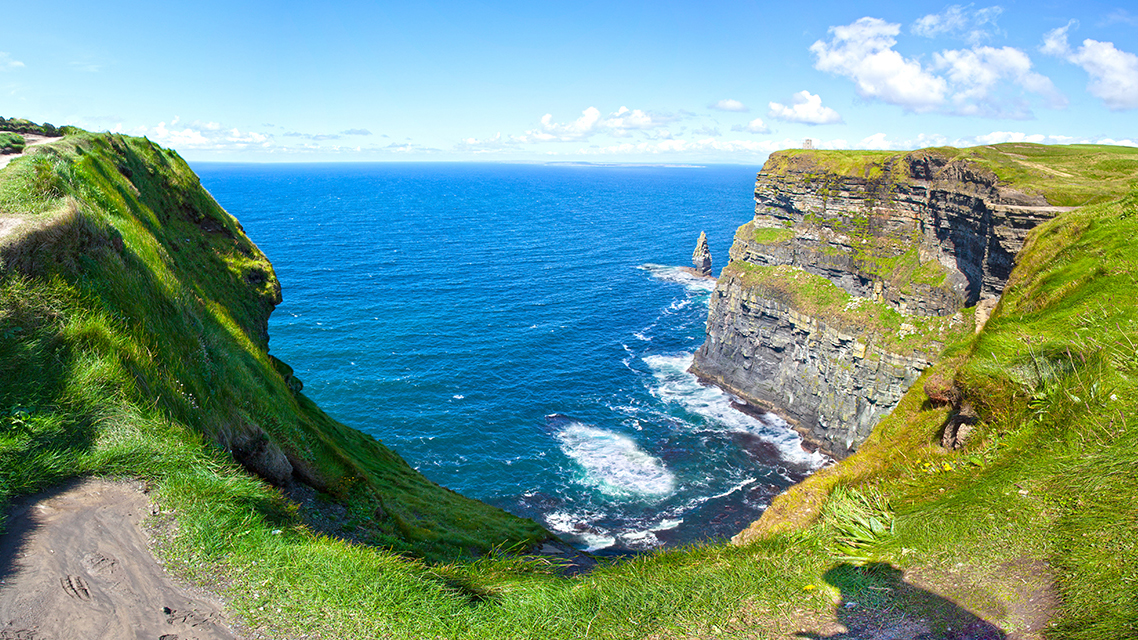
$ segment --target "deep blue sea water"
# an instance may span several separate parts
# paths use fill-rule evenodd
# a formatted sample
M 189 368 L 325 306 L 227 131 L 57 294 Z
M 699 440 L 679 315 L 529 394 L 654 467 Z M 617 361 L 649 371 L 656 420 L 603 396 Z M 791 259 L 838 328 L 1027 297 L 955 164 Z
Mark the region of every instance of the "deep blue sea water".
M 431 479 L 457 491 L 538 521 L 582 548 L 618 552 L 731 536 L 756 518 L 772 497 L 820 463 L 778 418 L 755 419 L 733 409 L 728 395 L 700 384 L 685 370 L 703 339 L 711 284 L 684 273 L 700 230 L 707 231 L 717 272 L 724 264 L 735 228 L 752 217 L 755 166 L 643 167 L 440 164 L 194 165 L 203 183 L 274 263 L 285 297 L 270 320 L 271 352 L 294 367 L 308 395 L 332 416 L 383 441 Z

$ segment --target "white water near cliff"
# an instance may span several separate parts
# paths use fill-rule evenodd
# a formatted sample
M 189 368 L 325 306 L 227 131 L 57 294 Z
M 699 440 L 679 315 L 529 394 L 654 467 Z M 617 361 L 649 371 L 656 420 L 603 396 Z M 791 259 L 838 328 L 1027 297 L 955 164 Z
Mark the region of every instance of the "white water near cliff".
M 577 423 L 572 423 L 557 434 L 563 452 L 583 468 L 585 481 L 613 497 L 662 497 L 671 494 L 675 487 L 675 477 L 659 459 L 644 452 L 631 437 Z
M 731 406 L 732 397 L 716 387 L 701 384 L 696 377 L 688 372 L 693 360 L 693 354 L 686 353 L 673 356 L 656 355 L 644 358 L 645 363 L 651 368 L 659 384 L 652 389 L 653 394 L 664 402 L 675 402 L 692 412 L 704 416 L 707 420 L 705 428 L 731 430 L 755 435 L 768 441 L 776 447 L 781 458 L 788 463 L 813 470 L 825 463 L 827 459 L 823 454 L 807 452 L 803 447 L 801 437 L 791 429 L 785 421 L 774 414 L 765 413 L 760 420 Z
M 818 465 L 778 419 L 757 419 L 732 410 L 730 396 L 699 384 L 685 369 L 704 337 L 708 297 L 715 283 L 684 270 L 701 229 L 707 232 L 717 268 L 722 267 L 736 226 L 750 218 L 755 167 L 690 168 L 432 164 L 428 165 L 195 165 L 204 183 L 274 262 L 285 300 L 270 319 L 271 352 L 294 367 L 306 393 L 334 417 L 382 440 L 428 477 L 452 489 L 538 521 L 582 548 L 632 551 L 732 536 L 760 514 L 772 497 Z

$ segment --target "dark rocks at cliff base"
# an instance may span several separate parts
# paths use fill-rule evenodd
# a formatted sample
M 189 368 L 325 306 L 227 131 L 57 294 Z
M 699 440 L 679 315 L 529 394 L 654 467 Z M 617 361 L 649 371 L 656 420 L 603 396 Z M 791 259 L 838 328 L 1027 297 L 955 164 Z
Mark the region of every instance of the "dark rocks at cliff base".
M 707 276 L 712 276 L 712 261 L 711 252 L 707 240 L 705 232 L 701 231 L 696 247 L 693 253 L 692 259 L 694 268 L 700 275 Z

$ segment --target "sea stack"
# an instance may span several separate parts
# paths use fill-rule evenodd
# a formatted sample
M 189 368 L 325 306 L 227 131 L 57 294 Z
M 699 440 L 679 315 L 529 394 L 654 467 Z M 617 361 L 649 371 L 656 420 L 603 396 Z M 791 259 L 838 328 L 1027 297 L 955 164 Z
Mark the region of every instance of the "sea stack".
M 711 276 L 712 272 L 712 259 L 705 232 L 701 231 L 697 244 L 692 257 L 694 268 L 699 274 L 706 276 Z

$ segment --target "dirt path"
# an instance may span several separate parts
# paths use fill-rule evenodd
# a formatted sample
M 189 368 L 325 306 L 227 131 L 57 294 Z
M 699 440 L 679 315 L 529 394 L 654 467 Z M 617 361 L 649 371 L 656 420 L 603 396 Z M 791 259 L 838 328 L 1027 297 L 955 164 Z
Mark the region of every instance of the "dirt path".
M 4 168 L 10 161 L 25 154 L 28 148 L 51 141 L 60 140 L 60 137 L 51 137 L 34 134 L 21 134 L 25 138 L 26 144 L 24 153 L 6 154 L 0 154 L 0 169 Z
M 26 145 L 24 153 L 10 154 L 0 154 L 0 170 L 7 166 L 7 164 L 14 159 L 24 155 L 31 147 L 53 141 L 62 139 L 58 137 L 50 137 L 34 134 L 22 134 L 26 141 Z M 16 215 L 7 215 L 0 214 L 0 240 L 12 232 L 25 221 L 25 217 Z M 3 636 L 0 636 L 0 640 L 3 640 Z
M 13 508 L 6 533 L 0 539 L 0 640 L 132 639 L 163 640 L 232 640 L 238 637 L 225 626 L 218 604 L 175 583 L 153 557 L 139 523 L 150 507 L 138 483 L 116 483 L 89 478 L 21 500 Z

